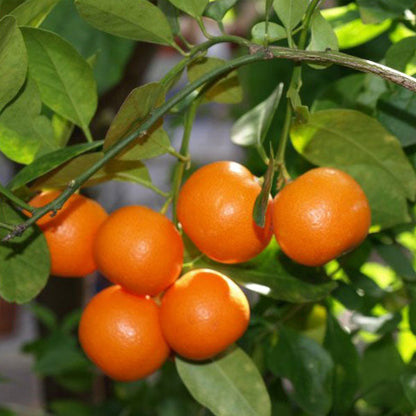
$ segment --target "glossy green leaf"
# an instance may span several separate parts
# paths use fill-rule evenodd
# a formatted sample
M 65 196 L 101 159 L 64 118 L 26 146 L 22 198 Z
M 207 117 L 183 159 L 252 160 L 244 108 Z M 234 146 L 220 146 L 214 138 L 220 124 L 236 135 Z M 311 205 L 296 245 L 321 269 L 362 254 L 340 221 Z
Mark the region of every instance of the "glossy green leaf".
M 15 17 L 18 25 L 21 26 L 26 26 L 37 27 L 41 25 L 44 20 L 60 0 L 26 0 L 25 2 L 13 10 L 10 14 Z
M 300 22 L 304 15 L 308 6 L 308 0 L 274 0 L 274 8 L 279 18 L 285 27 L 289 30 L 292 30 Z
M 170 45 L 174 43 L 173 36 L 167 19 L 159 8 L 146 0 L 126 0 L 122 1 L 104 0 L 75 0 L 78 11 L 83 18 L 94 27 L 110 34 L 134 40 L 166 45 Z
M 202 16 L 205 9 L 208 4 L 209 0 L 169 0 L 174 6 L 188 14 L 196 18 Z
M 374 23 L 378 23 L 382 22 L 387 19 L 396 18 L 403 14 L 406 9 L 411 9 L 415 4 L 414 0 L 356 0 L 359 7 L 361 17 L 364 23 L 369 24 Z
M 403 146 L 406 147 L 416 144 L 416 96 L 413 92 L 400 87 L 393 87 L 381 96 L 377 104 L 377 116 L 381 123 L 390 131 L 397 136 Z
M 211 260 L 205 259 L 201 259 L 196 262 L 195 267 L 202 267 L 211 268 L 220 272 L 228 276 L 244 287 L 250 290 L 278 300 L 282 300 L 295 303 L 313 302 L 324 298 L 330 294 L 333 289 L 338 285 L 334 282 L 323 282 L 318 273 L 312 270 L 308 267 L 301 266 L 294 263 L 287 259 L 277 248 L 276 243 L 272 242 L 267 249 L 254 259 L 248 262 L 235 265 L 228 265 L 217 263 Z
M 147 168 L 139 161 L 110 160 L 104 167 L 97 172 L 86 182 L 82 186 L 90 186 L 111 180 L 127 181 L 134 183 L 146 185 L 151 184 L 151 182 Z M 32 187 L 35 190 L 46 188 L 64 188 L 72 180 L 101 160 L 104 154 L 101 151 L 80 156 L 70 161 L 64 165 L 50 172 L 36 181 Z
M 269 43 L 272 43 L 287 37 L 287 33 L 284 27 L 278 24 L 273 22 L 269 22 L 268 26 L 268 30 L 267 34 Z M 252 27 L 251 32 L 252 41 L 259 44 L 263 44 L 266 36 L 266 22 L 259 22 Z
M 175 7 L 167 0 L 157 0 L 157 3 L 159 8 L 163 13 L 167 19 L 169 23 L 171 30 L 174 35 L 176 35 L 180 34 L 181 28 L 180 30 L 179 15 L 179 10 Z
M 209 17 L 217 21 L 222 21 L 228 11 L 234 7 L 238 0 L 216 0 L 214 1 L 210 1 L 207 6 L 204 12 L 204 16 Z
M 74 4 L 73 0 L 61 0 L 58 7 L 55 8 L 42 25 L 43 28 L 50 30 L 61 36 L 72 44 L 84 58 L 89 58 L 96 53 L 96 61 L 93 68 L 94 73 L 100 94 L 117 84 L 123 76 L 125 67 L 133 51 L 135 43 L 129 40 L 118 38 L 106 33 L 98 31 L 91 26 L 84 20 L 79 15 Z
M 400 380 L 406 397 L 413 407 L 416 408 L 416 374 L 414 373 L 409 373 L 401 376 Z
M 387 227 L 400 223 L 408 221 L 406 198 L 413 200 L 415 196 L 416 184 L 415 174 L 404 153 L 397 139 L 388 133 L 377 120 L 357 111 L 349 110 L 327 110 L 317 112 L 311 115 L 307 123 L 294 125 L 291 132 L 292 141 L 297 151 L 313 163 L 318 165 L 335 167 L 345 171 L 354 177 L 363 188 L 369 200 L 372 211 L 372 222 L 382 227 Z
M 359 11 L 355 3 L 351 2 L 349 5 L 322 10 L 322 13 L 325 19 L 330 22 L 337 36 L 340 49 L 346 49 L 358 46 L 367 42 L 375 38 L 388 30 L 391 25 L 391 21 L 387 20 L 379 24 L 364 24 L 360 17 Z
M 84 153 L 95 149 L 101 146 L 102 142 L 96 143 L 87 143 L 66 147 L 44 155 L 38 158 L 29 165 L 20 170 L 13 178 L 8 185 L 8 188 L 14 190 L 18 189 L 23 186 L 58 167 L 64 163 Z
M 252 416 L 271 416 L 271 402 L 264 382 L 254 362 L 239 347 L 215 359 L 200 363 L 186 361 L 176 356 L 175 361 L 179 375 L 193 397 L 216 416 L 233 416 L 237 415 Z
M 27 71 L 27 54 L 23 38 L 14 18 L 9 15 L 0 20 L 0 104 L 0 112 L 4 107 L 18 92 L 24 83 Z
M 49 119 L 41 114 L 42 104 L 38 88 L 35 82 L 30 77 L 20 91 L 19 95 L 6 107 L 0 115 L 0 150 L 11 159 L 23 164 L 30 164 L 36 157 L 55 150 L 59 148 L 59 145 L 55 139 L 51 123 Z
M 29 55 L 29 69 L 32 76 L 38 85 L 43 102 L 54 111 L 84 129 L 88 127 L 97 107 L 97 94 L 96 85 L 91 68 L 88 64 L 70 44 L 55 34 L 44 30 L 31 28 L 22 28 Z
M 332 379 L 333 411 L 334 415 L 344 415 L 348 413 L 354 402 L 355 395 L 359 387 L 360 376 L 359 369 L 359 355 L 351 339 L 351 335 L 344 331 L 335 317 L 328 313 L 327 316 L 327 327 L 324 342 L 324 346 L 331 356 L 334 363 L 334 370 Z
M 271 94 L 268 98 L 246 113 L 235 122 L 231 131 L 231 141 L 236 144 L 242 146 L 261 146 L 266 138 L 269 129 L 274 116 L 277 110 L 283 91 L 283 85 L 281 82 Z
M 282 327 L 279 331 L 276 345 L 272 345 L 269 350 L 267 358 L 269 369 L 277 376 L 286 378 L 290 380 L 293 386 L 292 398 L 304 411 L 311 415 L 318 416 L 326 415 L 330 409 L 332 404 L 332 377 L 334 366 L 332 359 L 328 352 L 324 349 L 316 342 L 309 338 L 289 328 Z
M 164 102 L 164 91 L 161 85 L 157 83 L 150 83 L 134 89 L 125 100 L 111 124 L 104 141 L 104 150 L 107 150 L 113 144 L 135 131 L 146 119 L 152 110 Z M 170 146 L 170 142 L 168 137 L 162 126 L 161 120 L 143 136 L 140 135 L 116 158 L 124 160 L 138 160 L 156 157 L 167 152 Z
M 46 241 L 43 235 L 37 227 L 32 227 L 25 232 L 21 237 L 17 237 L 8 242 L 0 242 L 0 296 L 9 302 L 24 303 L 29 301 L 35 297 L 43 288 L 46 284 L 49 276 L 50 268 L 50 259 L 49 252 Z M 19 224 L 23 222 L 25 217 L 14 210 L 6 203 L 0 199 L 0 222 L 11 224 Z M 0 231 L 0 239 L 6 236 L 9 231 L 2 229 Z
M 405 73 L 412 75 L 416 72 L 416 36 L 410 36 L 412 37 L 407 37 L 396 43 L 391 46 L 388 50 L 385 57 L 386 65 Z
M 323 17 L 321 13 L 317 9 L 314 13 L 311 20 L 311 37 L 309 45 L 307 47 L 308 50 L 319 51 L 325 51 L 329 49 L 334 51 L 338 50 L 338 40 L 336 35 L 332 27 L 328 21 Z
M 222 103 L 227 103 L 231 104 L 240 102 L 244 93 L 239 82 L 237 71 L 233 71 L 217 82 L 205 92 L 205 98 L 211 101 Z M 207 73 L 225 64 L 225 61 L 221 59 L 212 57 L 200 59 L 190 64 L 187 71 L 189 81 L 192 83 Z
M 405 367 L 400 355 L 391 336 L 385 336 L 380 340 L 370 345 L 365 351 L 362 360 L 362 391 L 367 392 L 364 396 L 365 401 L 372 405 L 389 408 L 392 408 L 400 402 L 403 396 L 402 388 L 399 379 Z

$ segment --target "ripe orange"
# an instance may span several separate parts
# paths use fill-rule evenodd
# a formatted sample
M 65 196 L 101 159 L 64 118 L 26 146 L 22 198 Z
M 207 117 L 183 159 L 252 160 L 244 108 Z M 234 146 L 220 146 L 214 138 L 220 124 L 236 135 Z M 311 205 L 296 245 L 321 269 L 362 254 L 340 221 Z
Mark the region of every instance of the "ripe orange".
M 264 228 L 257 226 L 253 219 L 253 209 L 255 201 L 261 190 L 253 175 L 243 166 L 237 163 L 228 161 L 220 161 L 205 166 L 193 173 L 183 186 L 179 194 L 177 208 L 178 218 L 185 232 L 202 253 L 214 260 L 224 263 L 236 263 L 248 261 L 262 251 L 268 244 L 272 235 L 271 220 L 271 199 L 266 215 L 266 223 Z
M 183 243 L 180 235 L 171 221 L 163 215 L 143 206 L 127 206 L 114 211 L 104 223 L 97 234 L 94 246 L 94 256 L 99 270 L 111 281 L 124 287 L 133 293 L 140 295 L 157 295 L 173 283 L 180 274 L 183 260 Z
M 119 286 L 111 286 L 93 297 L 83 312 L 79 327 L 79 338 L 82 348 L 90 359 L 106 374 L 113 379 L 121 381 L 131 381 L 145 377 L 160 368 L 167 358 L 170 350 L 162 334 L 159 319 L 159 307 L 151 298 L 138 296 L 129 293 Z
M 196 360 L 202 360 L 210 358 L 224 350 L 243 335 L 249 323 L 250 313 L 249 305 L 246 297 L 242 290 L 229 278 L 215 271 L 206 269 L 198 269 L 186 273 L 168 289 L 162 299 L 161 310 L 161 325 L 164 336 L 171 348 L 179 354 L 186 358 Z
M 56 215 L 52 217 L 48 214 L 37 221 L 37 224 L 43 232 L 47 242 L 51 257 L 51 274 L 56 276 L 67 277 L 81 277 L 89 274 L 96 270 L 96 265 L 93 256 L 93 242 L 98 229 L 107 217 L 108 215 L 98 203 L 88 198 L 78 194 L 73 194 L 64 204 L 61 210 L 58 211 Z M 50 191 L 43 192 L 33 198 L 29 203 L 32 207 L 41 207 L 49 203 L 60 195 L 61 191 Z
M 293 260 L 306 266 L 320 266 L 359 245 L 366 238 L 371 222 L 371 214 L 369 204 L 365 194 L 357 182 L 349 175 L 339 170 L 331 168 L 315 168 L 302 175 L 286 186 L 276 195 L 273 206 L 273 225 L 276 238 L 282 250 Z

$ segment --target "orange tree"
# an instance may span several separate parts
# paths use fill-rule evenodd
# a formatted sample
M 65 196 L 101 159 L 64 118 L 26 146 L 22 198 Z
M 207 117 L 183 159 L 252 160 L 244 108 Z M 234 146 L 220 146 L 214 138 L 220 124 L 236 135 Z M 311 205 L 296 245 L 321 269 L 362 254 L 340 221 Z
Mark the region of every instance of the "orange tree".
M 143 241 L 133 257 L 128 254 L 137 237 L 129 232 L 146 229 L 151 238 L 159 234 L 149 225 L 160 213 L 125 220 L 95 251 L 104 273 L 117 265 L 124 277 L 109 276 L 116 283 L 130 282 L 125 290 L 117 287 L 97 296 L 83 314 L 80 337 L 87 354 L 109 375 L 121 380 L 138 379 L 159 367 L 168 356 L 169 347 L 207 361 L 195 361 L 173 355 L 153 381 L 116 385 L 116 399 L 98 414 L 214 414 L 218 416 L 251 415 L 413 415 L 416 408 L 416 294 L 414 204 L 416 193 L 416 106 L 415 102 L 416 8 L 414 0 L 357 0 L 331 8 L 322 0 L 168 0 L 74 0 L 79 15 L 96 30 L 120 37 L 170 47 L 184 57 L 159 80 L 133 89 L 112 121 L 103 140 L 93 137 L 89 127 L 97 106 L 97 87 L 92 68 L 95 59 L 85 60 L 69 42 L 40 26 L 53 7 L 60 8 L 58 0 L 16 0 L 0 4 L 0 152 L 23 166 L 9 183 L 0 185 L 0 296 L 10 302 L 25 303 L 34 298 L 47 284 L 53 252 L 41 230 L 49 215 L 65 216 L 65 202 L 82 188 L 110 180 L 128 181 L 150 188 L 167 199 L 160 212 L 164 215 L 171 206 L 172 224 L 164 225 L 179 243 L 174 254 L 166 241 L 152 252 L 153 242 Z M 188 149 L 197 109 L 208 101 L 235 104 L 244 96 L 238 76 L 255 65 L 256 91 L 268 90 L 264 99 L 239 117 L 231 131 L 231 141 L 246 148 L 256 163 L 260 186 L 245 168 L 231 164 L 198 183 L 198 171 L 180 191 L 192 159 Z M 77 391 L 88 388 L 92 373 L 70 332 L 78 320 L 72 315 L 59 326 L 48 312 L 37 307 L 37 313 L 51 330 L 50 338 L 26 348 L 36 354 L 38 373 L 56 376 L 67 387 Z M 170 191 L 162 191 L 151 180 L 144 161 L 167 154 L 177 159 Z M 259 9 L 257 20 L 245 38 L 227 32 L 226 18 L 251 2 Z M 155 269 L 163 282 L 150 294 L 123 269 L 134 270 L 136 260 L 146 270 Z M 171 113 L 183 115 L 184 130 L 180 149 L 174 149 L 162 123 Z M 205 283 L 204 276 L 227 276 L 253 294 L 249 327 L 242 339 L 218 356 L 212 355 L 236 340 L 247 326 L 249 313 L 242 292 L 226 277 L 213 284 Z M 207 40 L 193 46 L 181 33 L 179 21 L 184 16 L 193 20 Z M 98 408 L 73 402 L 54 404 L 56 414 L 94 414 Z M 228 61 L 206 55 L 218 43 L 236 44 L 237 56 Z M 313 173 L 296 178 L 317 165 L 339 179 L 309 180 Z M 59 189 L 46 204 L 29 204 L 38 190 Z M 72 145 L 68 141 L 74 125 L 83 132 L 87 143 Z M 366 51 L 374 60 L 338 51 L 368 45 Z M 287 82 L 266 86 L 265 67 L 276 70 L 275 78 Z M 185 71 L 189 83 L 174 94 L 172 89 Z M 160 352 L 155 362 L 140 356 L 142 350 Z M 210 34 L 204 23 L 216 22 L 220 35 Z M 166 297 L 152 301 L 142 295 L 154 295 L 167 288 Z M 170 262 L 171 275 L 161 278 L 159 269 Z M 137 319 L 138 311 L 148 308 L 150 318 Z M 193 344 L 204 341 L 204 331 L 215 346 Z M 216 298 L 227 296 L 232 300 L 230 308 Z M 178 276 L 181 265 L 185 278 L 168 287 Z M 53 361 L 44 352 L 60 348 Z M 332 68 L 349 68 L 333 78 Z M 376 38 L 384 40 L 381 53 L 377 48 Z M 159 308 L 163 316 L 161 328 L 157 327 Z M 203 305 L 214 304 L 212 315 Z M 192 269 L 213 269 L 194 274 Z M 183 384 L 196 401 L 183 392 Z M 122 229 L 130 234 L 126 244 Z M 203 329 L 211 319 L 215 326 Z M 309 83 L 308 95 L 301 86 Z M 90 225 L 82 221 L 82 232 Z M 114 254 L 117 262 L 107 261 Z

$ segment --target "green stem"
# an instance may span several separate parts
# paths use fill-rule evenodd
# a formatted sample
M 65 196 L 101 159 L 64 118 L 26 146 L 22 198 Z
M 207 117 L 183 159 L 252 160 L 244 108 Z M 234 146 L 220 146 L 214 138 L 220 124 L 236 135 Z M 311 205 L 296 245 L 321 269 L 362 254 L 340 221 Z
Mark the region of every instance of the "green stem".
M 28 211 L 31 212 L 35 209 L 32 207 L 24 201 L 15 195 L 8 189 L 1 184 L 0 185 L 0 194 L 2 194 L 3 195 L 15 205 L 20 208 Z
M 204 23 L 201 17 L 199 17 L 196 19 L 199 26 L 204 36 L 208 39 L 214 39 L 214 37 L 210 34 L 207 31 Z
M 189 158 L 183 154 L 180 154 L 182 153 L 176 151 L 173 147 L 169 147 L 167 150 L 168 153 L 177 158 L 180 162 L 185 163 L 187 163 L 189 160 Z
M 0 228 L 6 229 L 6 230 L 10 231 L 14 231 L 14 226 L 12 225 L 7 224 L 0 222 Z
M 179 160 L 176 166 L 174 174 L 172 193 L 172 201 L 173 205 L 172 216 L 174 222 L 177 226 L 177 217 L 176 208 L 179 191 L 182 183 L 184 173 L 186 169 L 187 165 L 187 161 L 189 161 L 189 145 L 191 134 L 192 129 L 196 114 L 197 109 L 200 102 L 199 97 L 194 101 L 193 101 L 185 115 L 184 128 L 183 136 L 181 145 L 180 152 L 184 157 L 185 161 Z
M 67 187 L 58 198 L 43 207 L 33 211 L 33 216 L 23 223 L 15 227 L 13 232 L 9 233 L 3 240 L 7 241 L 20 234 L 48 212 L 60 209 L 65 201 L 112 158 L 116 156 L 140 135 L 142 135 L 175 106 L 190 94 L 209 82 L 240 67 L 251 63 L 273 59 L 288 59 L 297 62 L 310 62 L 322 64 L 332 63 L 347 67 L 364 72 L 372 73 L 406 88 L 416 93 L 416 79 L 398 71 L 380 64 L 363 59 L 332 51 L 318 52 L 298 50 L 292 50 L 288 48 L 276 47 L 263 48 L 253 44 L 250 48 L 249 53 L 227 62 L 223 66 L 216 68 L 185 87 L 170 99 L 154 110 L 148 119 L 135 130 L 121 140 L 114 143 L 106 152 L 104 157 L 69 183 Z
M 84 134 L 86 138 L 88 143 L 93 143 L 94 141 L 93 137 L 92 136 L 91 132 L 88 126 L 86 126 L 82 128 Z

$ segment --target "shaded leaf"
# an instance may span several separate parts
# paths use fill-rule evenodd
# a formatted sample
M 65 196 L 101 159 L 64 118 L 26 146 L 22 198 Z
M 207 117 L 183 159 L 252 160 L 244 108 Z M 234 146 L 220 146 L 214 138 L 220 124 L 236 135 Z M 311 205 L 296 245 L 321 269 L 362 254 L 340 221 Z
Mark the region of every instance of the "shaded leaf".
M 10 12 L 24 2 L 26 0 L 0 0 L 0 18 L 4 17 L 6 15 L 10 14 Z
M 4 110 L 0 115 L 0 150 L 11 159 L 23 164 L 28 164 L 32 162 L 34 158 L 60 148 L 55 139 L 51 123 L 49 119 L 41 114 L 42 104 L 36 83 L 29 77 L 21 92 Z
M 192 16 L 196 18 L 202 16 L 203 13 L 205 9 L 208 4 L 209 0 L 169 0 L 174 6 Z
M 9 302 L 24 303 L 34 298 L 43 288 L 46 284 L 49 276 L 50 268 L 50 259 L 48 247 L 45 239 L 43 235 L 37 227 L 32 227 L 25 232 L 21 237 L 17 237 L 9 242 L 0 242 L 0 296 Z M 0 222 L 11 224 L 19 224 L 23 222 L 25 217 L 15 211 L 4 201 L 0 200 Z M 2 228 L 0 231 L 0 239 L 6 236 L 8 232 Z
M 399 17 L 407 9 L 411 9 L 415 4 L 414 0 L 356 0 L 359 7 L 361 17 L 364 23 L 368 24 L 375 23 L 379 23 L 385 21 L 383 20 Z
M 308 6 L 308 0 L 274 0 L 274 8 L 279 18 L 284 25 L 288 30 L 292 30 L 300 22 L 304 15 Z
M 210 1 L 204 11 L 204 16 L 209 17 L 219 22 L 224 18 L 226 14 L 239 0 L 216 0 L 214 1 Z
M 169 23 L 171 30 L 174 35 L 176 35 L 180 34 L 179 13 L 178 9 L 173 6 L 168 0 L 158 0 L 157 3 L 159 8 L 163 13 L 167 19 Z
M 29 165 L 20 170 L 13 178 L 8 185 L 9 189 L 15 190 L 49 172 L 71 159 L 79 155 L 102 146 L 102 141 L 97 143 L 87 143 L 66 147 L 44 155 L 38 158 Z
M 231 131 L 231 141 L 236 144 L 242 146 L 250 146 L 254 145 L 258 146 L 262 145 L 266 137 L 274 116 L 276 112 L 281 98 L 284 84 L 280 83 L 268 98 L 246 113 L 235 122 Z
M 70 44 L 55 34 L 44 30 L 31 28 L 22 28 L 24 38 L 28 48 L 30 73 L 38 85 L 43 102 L 54 111 L 84 129 L 87 127 L 97 107 L 97 96 L 96 85 L 91 68 L 88 64 Z
M 412 75 L 416 72 L 416 36 L 410 36 L 412 37 L 407 37 L 392 45 L 388 50 L 385 57 L 386 65 L 405 73 Z
M 13 10 L 10 14 L 15 17 L 18 25 L 21 26 L 28 26 L 37 27 L 41 25 L 44 20 L 51 11 L 60 0 L 26 0 L 25 2 Z
M 159 8 L 146 0 L 127 0 L 114 2 L 113 0 L 74 0 L 79 13 L 86 21 L 96 28 L 110 34 L 134 40 L 166 45 L 170 45 L 174 43 L 172 33 L 167 19 Z
M 268 43 L 272 43 L 282 39 L 286 39 L 287 35 L 285 28 L 273 22 L 269 22 L 267 35 L 268 37 Z M 252 41 L 259 44 L 263 44 L 266 36 L 266 22 L 259 22 L 252 27 L 251 32 Z
M 411 374 L 408 373 L 401 376 L 400 380 L 406 397 L 413 407 L 416 408 L 416 374 Z
M 330 409 L 332 404 L 332 374 L 334 365 L 331 357 L 327 351 L 321 347 L 318 343 L 307 337 L 302 335 L 291 329 L 283 327 L 279 330 L 278 340 L 276 345 L 271 346 L 268 352 L 268 365 L 270 369 L 275 375 L 289 379 L 293 386 L 293 400 L 305 411 L 309 414 L 319 416 L 326 415 Z
M 18 92 L 24 83 L 27 71 L 27 54 L 23 38 L 21 33 L 17 26 L 15 18 L 7 16 L 0 20 L 0 104 L 0 112 L 4 107 Z
M 200 363 L 186 361 L 176 356 L 175 361 L 179 375 L 193 397 L 216 416 L 233 416 L 237 415 L 271 416 L 271 403 L 266 387 L 261 376 L 252 360 L 239 347 L 234 350 L 215 359 Z
M 228 276 L 246 288 L 253 291 L 278 300 L 282 300 L 290 302 L 299 303 L 316 301 L 325 298 L 338 285 L 334 282 L 322 282 L 318 274 L 308 267 L 298 265 L 288 260 L 277 248 L 275 242 L 272 242 L 267 249 L 254 259 L 248 262 L 235 265 L 228 265 L 217 263 L 211 260 L 205 259 L 201 259 L 196 262 L 195 268 L 204 267 L 216 270 Z
M 30 309 L 31 311 L 35 316 L 47 329 L 51 331 L 57 328 L 57 317 L 53 311 L 47 307 L 39 303 L 35 303 L 30 304 Z
M 344 331 L 335 317 L 328 313 L 327 316 L 327 328 L 324 342 L 324 346 L 331 356 L 334 363 L 334 370 L 332 380 L 333 404 L 333 411 L 334 415 L 340 415 L 347 414 L 353 405 L 354 401 L 355 395 L 359 387 L 360 378 L 359 367 L 359 356 L 349 334 Z
M 205 98 L 211 101 L 222 103 L 227 103 L 231 104 L 240 102 L 243 96 L 243 92 L 239 82 L 237 71 L 231 71 L 228 75 L 217 82 L 208 89 L 205 93 Z M 226 62 L 222 59 L 211 57 L 200 59 L 190 64 L 187 72 L 189 81 L 192 83 L 207 73 L 223 65 Z
M 372 222 L 382 227 L 387 227 L 400 223 L 408 221 L 406 198 L 413 200 L 415 196 L 416 184 L 415 174 L 405 155 L 397 139 L 389 134 L 378 121 L 362 113 L 351 110 L 327 110 L 317 112 L 311 115 L 307 123 L 294 125 L 291 132 L 292 141 L 297 151 L 313 163 L 323 166 L 332 166 L 345 171 L 354 177 L 363 188 L 369 200 L 372 211 Z
M 54 416 L 75 416 L 73 415 L 82 416 L 93 416 L 94 412 L 93 408 L 89 405 L 85 404 L 84 402 L 72 400 L 55 400 L 50 403 L 50 407 L 53 412 Z

